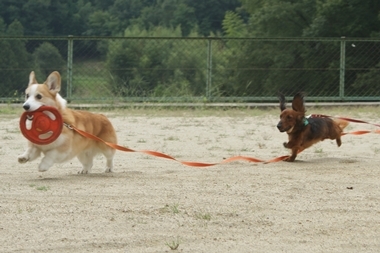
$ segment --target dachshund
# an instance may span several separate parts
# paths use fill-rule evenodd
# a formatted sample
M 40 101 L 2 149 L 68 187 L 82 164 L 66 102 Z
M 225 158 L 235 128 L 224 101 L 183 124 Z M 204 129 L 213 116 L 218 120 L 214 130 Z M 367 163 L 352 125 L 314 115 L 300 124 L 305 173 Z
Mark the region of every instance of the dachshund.
M 305 149 L 310 147 L 314 144 L 325 139 L 336 140 L 338 147 L 342 145 L 341 136 L 344 128 L 348 125 L 348 121 L 338 119 L 334 120 L 330 118 L 315 117 L 311 118 L 305 117 L 304 93 L 300 92 L 294 96 L 292 103 L 292 109 L 286 109 L 286 101 L 283 93 L 278 96 L 280 104 L 281 113 L 280 116 L 280 120 L 277 126 L 280 132 L 286 132 L 288 135 L 288 142 L 284 142 L 283 144 L 285 148 L 291 149 L 291 156 L 290 156 L 284 160 L 293 163 L 298 154 Z

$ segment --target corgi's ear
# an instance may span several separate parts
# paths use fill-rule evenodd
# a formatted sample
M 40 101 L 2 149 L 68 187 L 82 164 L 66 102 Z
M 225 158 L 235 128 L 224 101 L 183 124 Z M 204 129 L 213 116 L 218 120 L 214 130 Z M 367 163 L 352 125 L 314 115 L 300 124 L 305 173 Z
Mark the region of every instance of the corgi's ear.
M 285 97 L 281 92 L 280 94 L 279 92 L 278 97 L 280 104 L 280 110 L 282 111 L 286 109 L 286 101 Z
M 29 76 L 29 82 L 28 86 L 32 85 L 33 84 L 38 84 L 37 80 L 36 80 L 34 71 L 31 71 L 30 75 Z
M 301 92 L 295 95 L 292 102 L 292 107 L 294 111 L 301 112 L 303 113 L 306 112 L 304 104 L 304 94 L 305 93 Z
M 45 83 L 48 87 L 50 91 L 50 92 L 55 94 L 59 92 L 61 88 L 61 78 L 60 74 L 56 71 L 55 71 L 50 74 L 45 82 Z

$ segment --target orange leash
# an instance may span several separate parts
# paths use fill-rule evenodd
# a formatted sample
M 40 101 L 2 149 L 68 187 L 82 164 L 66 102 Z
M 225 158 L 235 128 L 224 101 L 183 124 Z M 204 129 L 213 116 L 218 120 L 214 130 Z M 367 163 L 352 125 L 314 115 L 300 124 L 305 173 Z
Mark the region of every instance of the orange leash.
M 371 133 L 375 133 L 380 134 L 380 129 L 375 130 L 371 131 L 367 130 L 361 130 L 345 133 L 340 134 L 343 136 L 348 134 L 355 135 L 361 135 Z
M 81 135 L 88 138 L 101 142 L 114 149 L 126 152 L 138 152 L 153 156 L 167 159 L 171 160 L 176 161 L 184 165 L 192 167 L 207 167 L 214 166 L 220 164 L 227 163 L 235 161 L 244 161 L 258 163 L 272 163 L 281 161 L 289 157 L 288 155 L 284 156 L 277 157 L 267 161 L 262 160 L 257 158 L 242 156 L 236 156 L 228 158 L 218 163 L 207 163 L 187 161 L 180 161 L 171 156 L 160 152 L 148 150 L 137 151 L 129 148 L 125 147 L 112 143 L 107 142 L 96 136 L 81 130 L 71 125 L 65 124 L 66 127 L 75 131 Z
M 207 167 L 214 166 L 220 164 L 227 163 L 235 161 L 245 161 L 255 163 L 272 163 L 282 161 L 289 157 L 289 155 L 282 156 L 276 157 L 267 161 L 252 157 L 240 156 L 234 156 L 226 159 L 221 162 L 217 163 L 207 163 L 187 161 L 182 161 L 178 160 L 173 157 L 163 153 L 155 151 L 148 150 L 144 150 L 138 151 L 122 146 L 113 143 L 107 142 L 100 138 L 94 135 L 88 133 L 79 129 L 74 126 L 64 123 L 65 126 L 75 131 L 81 135 L 88 138 L 101 142 L 110 147 L 114 149 L 126 152 L 138 152 L 153 156 L 167 159 L 171 160 L 176 161 L 184 165 L 192 167 Z M 349 134 L 356 135 L 361 135 L 371 133 L 375 133 L 380 134 L 380 129 L 372 131 L 366 130 L 360 130 L 346 133 L 342 133 L 342 136 Z M 374 124 L 359 120 L 349 118 L 339 117 L 334 117 L 336 118 L 344 120 L 351 122 L 368 124 L 380 127 L 380 124 Z M 332 117 L 326 115 L 318 114 L 312 114 L 311 117 Z M 298 152 L 299 154 L 302 150 Z

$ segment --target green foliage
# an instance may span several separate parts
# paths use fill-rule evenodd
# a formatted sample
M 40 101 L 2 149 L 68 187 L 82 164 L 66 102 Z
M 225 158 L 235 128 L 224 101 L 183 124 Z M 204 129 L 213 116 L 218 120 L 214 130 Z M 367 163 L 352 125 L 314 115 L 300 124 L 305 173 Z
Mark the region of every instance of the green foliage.
M 290 37 L 378 37 L 380 33 L 380 0 L 320 0 L 158 0 L 118 0 L 112 1 L 88 0 L 20 1 L 0 1 L 0 35 L 14 36 L 31 35 L 85 35 L 96 36 L 155 37 L 212 36 L 222 34 L 230 40 L 212 40 L 212 86 L 208 88 L 213 96 L 271 96 L 280 89 L 288 94 L 301 89 L 312 95 L 338 95 L 340 58 L 340 42 L 312 41 L 256 41 L 241 39 L 245 37 L 265 37 L 269 38 Z M 207 70 L 207 41 L 166 40 L 162 38 L 155 40 L 126 40 L 116 39 L 109 43 L 104 40 L 75 40 L 74 55 L 84 62 L 101 61 L 106 58 L 107 75 L 103 69 L 100 85 L 107 90 L 111 85 L 113 94 L 123 96 L 164 97 L 171 96 L 188 97 L 205 95 Z M 0 69 L 2 77 L 1 90 L 5 96 L 20 95 L 25 86 L 25 78 L 32 68 L 45 77 L 53 70 L 63 70 L 64 62 L 61 56 L 65 54 L 67 47 L 59 47 L 57 41 L 41 44 L 9 39 L 0 41 Z M 365 92 L 379 94 L 378 76 L 380 65 L 380 46 L 370 41 L 355 47 L 346 47 L 346 73 L 345 88 L 348 93 Z M 78 92 L 86 93 L 84 77 L 79 82 Z M 91 73 L 83 76 L 92 80 L 95 76 Z M 97 53 L 85 56 L 84 51 Z M 367 57 L 362 56 L 368 51 L 372 53 Z
M 206 0 L 208 1 L 202 0 L 184 0 L 185 4 L 194 9 L 194 13 L 196 21 L 197 21 L 198 33 L 204 36 L 208 36 L 212 33 L 217 33 L 222 30 L 222 25 L 221 21 L 224 18 L 226 11 L 234 11 L 241 5 L 239 0 Z
M 193 49 L 183 50 L 183 40 L 167 40 L 163 39 L 155 40 L 137 40 L 117 40 L 110 43 L 107 58 L 107 67 L 111 75 L 115 94 L 126 96 L 140 96 L 144 97 L 155 96 L 191 96 L 204 93 L 204 74 L 198 66 L 205 65 L 206 44 L 200 45 L 193 45 Z M 158 37 L 175 36 L 179 37 L 181 33 L 180 28 L 172 29 L 161 27 L 157 27 L 151 30 L 142 29 L 137 26 L 132 26 L 125 31 L 125 37 L 153 36 Z
M 342 36 L 353 37 L 368 37 L 373 32 L 379 31 L 380 23 L 379 14 L 380 6 L 380 2 L 376 0 L 361 1 L 361 0 L 329 0 L 325 1 L 316 1 L 316 10 L 313 14 L 314 18 L 310 26 L 305 29 L 305 33 L 307 36 L 328 37 L 338 37 Z
M 149 6 L 142 9 L 140 17 L 134 20 L 134 24 L 138 24 L 148 30 L 159 26 L 168 28 L 181 27 L 181 32 L 180 36 L 188 36 L 193 28 L 196 26 L 196 22 L 194 14 L 194 8 L 190 7 L 185 4 L 183 0 L 165 0 L 161 1 L 158 1 L 154 4 Z
M 252 36 L 269 37 L 298 37 L 302 35 L 303 31 L 312 21 L 316 6 L 316 0 L 302 0 L 298 1 L 290 0 L 270 0 L 266 1 L 256 0 L 252 1 L 242 0 L 243 7 L 251 14 L 248 22 L 249 26 L 248 28 Z
M 0 15 L 4 20 L 6 24 L 10 24 L 16 19 L 20 21 L 25 28 L 25 35 L 66 35 L 70 34 L 79 35 L 85 31 L 86 27 L 86 15 L 88 12 L 82 10 L 91 6 L 91 2 L 87 0 L 68 0 L 40 1 L 31 0 L 25 1 L 7 0 L 9 1 L 0 1 Z
M 246 26 L 242 18 L 236 13 L 231 11 L 227 11 L 224 19 L 222 24 L 223 28 L 224 31 L 227 37 L 248 37 Z
M 143 9 L 152 5 L 157 1 L 147 0 L 116 0 L 107 7 L 103 7 L 102 10 L 108 10 L 109 13 L 118 20 L 118 25 L 117 30 L 113 31 L 113 35 L 122 35 L 125 29 L 131 25 L 135 24 L 135 20 L 139 18 L 142 14 Z M 104 1 L 98 0 L 100 3 Z M 98 6 L 98 4 L 95 5 Z
M 303 90 L 312 95 L 338 95 L 338 91 L 340 59 L 340 42 L 274 42 L 266 41 L 261 42 L 235 41 L 227 42 L 228 48 L 224 54 L 231 67 L 220 88 L 223 94 L 237 95 L 252 94 L 260 96 L 271 95 L 279 89 L 290 94 L 298 90 Z M 238 37 L 247 35 L 263 37 L 301 37 L 332 36 L 339 37 L 343 35 L 348 36 L 368 36 L 380 34 L 380 18 L 378 14 L 380 10 L 380 2 L 373 0 L 363 2 L 359 0 L 350 0 L 346 1 L 334 0 L 319 1 L 309 0 L 296 1 L 292 0 L 271 0 L 267 1 L 257 0 L 242 0 L 242 6 L 250 15 L 248 23 L 244 23 L 238 14 L 233 12 L 227 12 L 223 24 L 223 28 L 227 37 Z M 375 84 L 378 71 L 380 55 L 377 43 L 368 42 L 365 48 L 373 48 L 373 57 L 363 57 L 364 49 L 348 49 L 346 53 L 346 73 L 350 78 L 346 80 L 345 89 L 352 93 L 360 87 L 369 87 L 374 93 L 378 85 Z M 364 67 L 373 68 L 368 72 L 359 69 Z
M 112 76 L 116 93 L 121 95 L 138 96 L 147 96 L 146 91 L 152 90 L 154 84 L 166 73 L 162 73 L 161 69 L 163 69 L 162 63 L 165 59 L 169 52 L 171 44 L 161 40 L 159 41 L 118 40 L 113 42 L 109 46 L 110 50 L 107 56 L 107 66 Z M 125 36 L 148 36 L 154 34 L 162 37 L 168 31 L 165 29 L 157 28 L 153 31 L 140 30 L 137 26 L 133 26 L 125 31 Z
M 0 74 L 2 79 L 0 83 L 0 89 L 3 96 L 8 97 L 13 97 L 17 100 L 24 90 L 27 84 L 27 79 L 24 78 L 29 75 L 29 71 L 32 64 L 32 57 L 27 51 L 25 46 L 26 42 L 22 40 L 18 39 L 12 40 L 0 40 L 0 53 L 1 57 L 0 66 Z M 6 28 L 4 24 L 0 18 L 0 30 L 4 31 L 4 35 L 23 35 L 23 28 L 20 22 L 16 20 Z
M 357 94 L 363 94 L 363 90 L 364 91 L 368 94 L 379 94 L 380 88 L 380 81 L 379 83 L 380 77 L 380 70 L 379 72 L 380 66 L 380 62 L 373 68 L 372 68 L 367 72 L 360 73 L 354 83 L 353 83 L 352 87 L 355 91 L 352 93 Z
M 234 10 L 240 5 L 239 0 L 210 0 L 206 1 L 192 0 L 117 0 L 111 1 L 89 0 L 65 0 L 43 1 L 30 0 L 24 1 L 8 0 L 6 1 L 0 1 L 0 17 L 2 17 L 7 25 L 11 24 L 15 19 L 20 20 L 25 29 L 27 35 L 56 35 L 65 36 L 70 35 L 113 36 L 122 34 L 127 27 L 138 24 L 147 29 L 157 26 L 161 26 L 169 28 L 181 27 L 182 35 L 186 36 L 194 30 L 199 28 L 200 34 L 204 35 L 208 35 L 212 32 L 221 31 L 221 24 L 225 11 L 230 10 Z
M 112 35 L 112 34 L 115 30 L 116 29 L 119 21 L 108 12 L 102 11 L 96 11 L 92 13 L 91 13 L 88 18 L 88 30 L 86 31 L 86 35 L 108 36 Z
M 62 72 L 65 62 L 62 57 L 57 48 L 52 44 L 48 42 L 44 42 L 37 48 L 36 49 L 33 54 L 35 61 L 37 70 L 36 68 L 35 70 L 40 72 L 43 76 L 48 76 L 51 72 L 55 71 Z

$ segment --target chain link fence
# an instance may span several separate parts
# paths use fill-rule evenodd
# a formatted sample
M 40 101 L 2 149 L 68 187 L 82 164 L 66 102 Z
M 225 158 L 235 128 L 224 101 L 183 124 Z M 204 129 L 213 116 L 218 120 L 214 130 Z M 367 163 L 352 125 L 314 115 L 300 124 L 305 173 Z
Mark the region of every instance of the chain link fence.
M 99 37 L 0 37 L 0 102 L 22 102 L 30 71 L 35 70 L 38 82 L 42 83 L 51 72 L 56 70 L 60 72 L 62 77 L 62 85 L 61 94 L 70 101 L 77 103 L 158 102 L 271 102 L 277 101 L 277 93 L 281 92 L 290 98 L 298 91 L 305 91 L 309 101 L 380 101 L 380 39 L 354 39 L 350 38 L 326 39 L 318 38 L 308 39 L 302 38 L 274 39 L 252 38 L 205 38 Z

